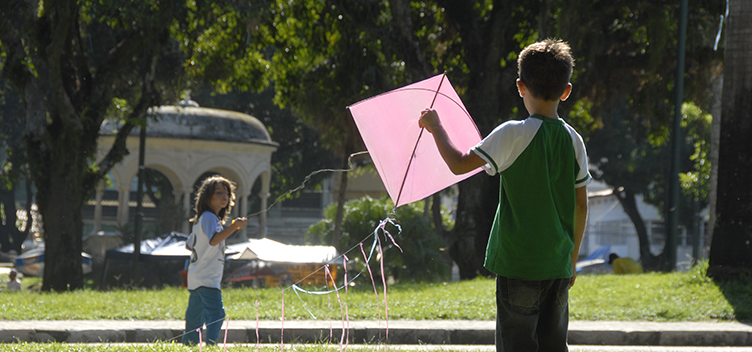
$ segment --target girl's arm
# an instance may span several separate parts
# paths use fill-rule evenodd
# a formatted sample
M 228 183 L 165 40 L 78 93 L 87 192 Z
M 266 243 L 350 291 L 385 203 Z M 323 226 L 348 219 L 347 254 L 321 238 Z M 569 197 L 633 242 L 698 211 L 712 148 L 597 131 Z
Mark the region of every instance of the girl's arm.
M 241 229 L 245 227 L 247 222 L 247 218 L 243 217 L 234 219 L 228 227 L 221 231 L 215 234 L 211 239 L 209 243 L 211 246 L 215 246 L 219 244 L 230 236 L 236 231 Z

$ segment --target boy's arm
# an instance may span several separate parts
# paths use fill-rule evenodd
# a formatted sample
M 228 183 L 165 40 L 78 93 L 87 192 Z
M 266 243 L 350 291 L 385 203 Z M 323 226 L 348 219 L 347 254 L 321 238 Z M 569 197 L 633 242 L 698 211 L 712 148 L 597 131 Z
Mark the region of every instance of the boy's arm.
M 464 153 L 456 148 L 449 139 L 448 135 L 441 124 L 438 115 L 435 110 L 424 110 L 419 121 L 419 126 L 425 129 L 433 135 L 435 142 L 442 157 L 449 168 L 455 175 L 463 174 L 476 169 L 487 163 L 474 152 L 469 151 Z
M 570 287 L 573 286 L 576 279 L 576 263 L 579 256 L 579 252 L 587 221 L 588 209 L 587 187 L 583 186 L 575 189 L 576 193 L 574 237 L 575 237 L 574 249 L 572 253 L 572 265 L 573 275 L 570 281 Z

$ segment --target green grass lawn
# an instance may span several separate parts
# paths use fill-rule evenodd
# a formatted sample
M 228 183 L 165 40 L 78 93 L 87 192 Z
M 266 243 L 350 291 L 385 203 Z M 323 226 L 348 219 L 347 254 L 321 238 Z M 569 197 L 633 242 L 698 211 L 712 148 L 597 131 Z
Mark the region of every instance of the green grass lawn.
M 210 352 L 225 351 L 225 345 L 194 347 L 189 347 L 178 344 L 157 342 L 149 344 L 70 344 L 54 343 L 44 344 L 34 343 L 0 344 L 0 352 L 35 352 L 39 351 L 58 352 L 96 352 L 100 351 L 117 352 L 139 352 L 143 351 L 156 352 L 172 352 L 205 351 Z M 480 346 L 475 348 L 463 349 L 457 348 L 450 345 L 435 345 L 427 346 L 416 345 L 412 348 L 393 348 L 388 345 L 349 345 L 346 351 L 360 352 L 409 351 L 432 352 L 456 352 L 489 351 L 489 348 Z M 282 351 L 295 352 L 336 352 L 341 351 L 339 344 L 325 345 L 286 345 L 283 350 L 280 345 L 266 345 L 259 348 L 258 352 L 278 352 Z M 621 350 L 606 347 L 602 349 L 592 346 L 586 348 L 575 346 L 570 346 L 570 352 L 617 352 Z M 226 351 L 256 351 L 256 346 L 251 344 L 243 345 L 226 345 Z M 634 352 L 634 350 L 626 348 L 622 351 Z M 674 351 L 681 351 L 684 349 L 678 348 Z M 650 350 L 646 347 L 645 351 Z M 665 350 L 670 352 L 673 350 Z
M 570 293 L 570 315 L 572 320 L 672 321 L 752 320 L 752 279 L 719 285 L 705 276 L 704 267 L 698 267 L 688 272 L 663 274 L 656 273 L 623 276 L 611 275 L 581 275 Z M 98 291 L 89 289 L 66 293 L 0 292 L 0 319 L 9 320 L 134 319 L 157 320 L 164 319 L 183 320 L 189 292 L 180 288 L 166 288 L 159 290 L 132 290 Z M 223 289 L 223 296 L 226 310 L 231 319 L 270 319 L 280 319 L 284 300 L 284 319 L 341 319 L 340 301 L 347 304 L 350 319 L 384 319 L 383 291 L 379 288 L 378 301 L 369 279 L 362 279 L 346 293 L 340 289 L 338 301 L 336 292 L 325 295 L 296 294 L 291 288 L 282 290 L 278 288 L 254 289 L 249 288 Z M 480 278 L 475 280 L 445 283 L 399 284 L 388 286 L 387 298 L 389 319 L 452 319 L 493 320 L 495 316 L 494 279 Z

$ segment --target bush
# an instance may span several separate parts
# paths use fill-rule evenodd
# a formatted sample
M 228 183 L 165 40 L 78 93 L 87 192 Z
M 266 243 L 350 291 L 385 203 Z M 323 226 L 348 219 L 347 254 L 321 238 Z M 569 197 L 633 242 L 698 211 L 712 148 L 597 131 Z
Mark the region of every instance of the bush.
M 385 228 L 403 252 L 381 231 L 378 232 L 385 255 L 384 267 L 387 277 L 398 281 L 411 281 L 416 282 L 446 280 L 449 276 L 451 262 L 442 250 L 445 244 L 435 230 L 430 217 L 423 217 L 423 202 L 416 202 L 399 207 L 396 211 L 393 222 L 401 227 L 401 230 L 392 223 L 387 223 Z M 362 242 L 367 256 L 374 242 L 373 232 L 386 217 L 393 208 L 391 200 L 383 199 L 375 200 L 365 195 L 365 197 L 345 202 L 341 239 L 336 247 L 349 258 L 348 269 L 367 273 L 363 256 L 358 243 Z M 307 231 L 309 239 L 313 237 L 322 243 L 331 243 L 334 227 L 334 220 L 336 213 L 336 204 L 332 204 L 325 211 L 325 218 L 312 226 Z M 380 267 L 377 248 L 369 264 L 374 276 L 379 276 Z

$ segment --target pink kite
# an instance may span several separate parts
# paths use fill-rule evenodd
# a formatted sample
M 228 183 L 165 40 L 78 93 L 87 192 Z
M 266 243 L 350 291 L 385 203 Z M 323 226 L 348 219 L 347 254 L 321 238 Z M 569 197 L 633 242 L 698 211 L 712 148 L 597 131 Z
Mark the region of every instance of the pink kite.
M 445 73 L 425 80 L 372 97 L 349 106 L 352 115 L 379 174 L 396 207 L 423 199 L 445 188 L 480 172 L 480 168 L 462 175 L 454 175 L 442 159 L 431 134 L 419 127 L 418 120 L 422 111 L 431 107 L 437 111 L 450 139 L 459 150 L 466 151 L 481 141 L 480 133 L 456 92 L 449 82 Z

